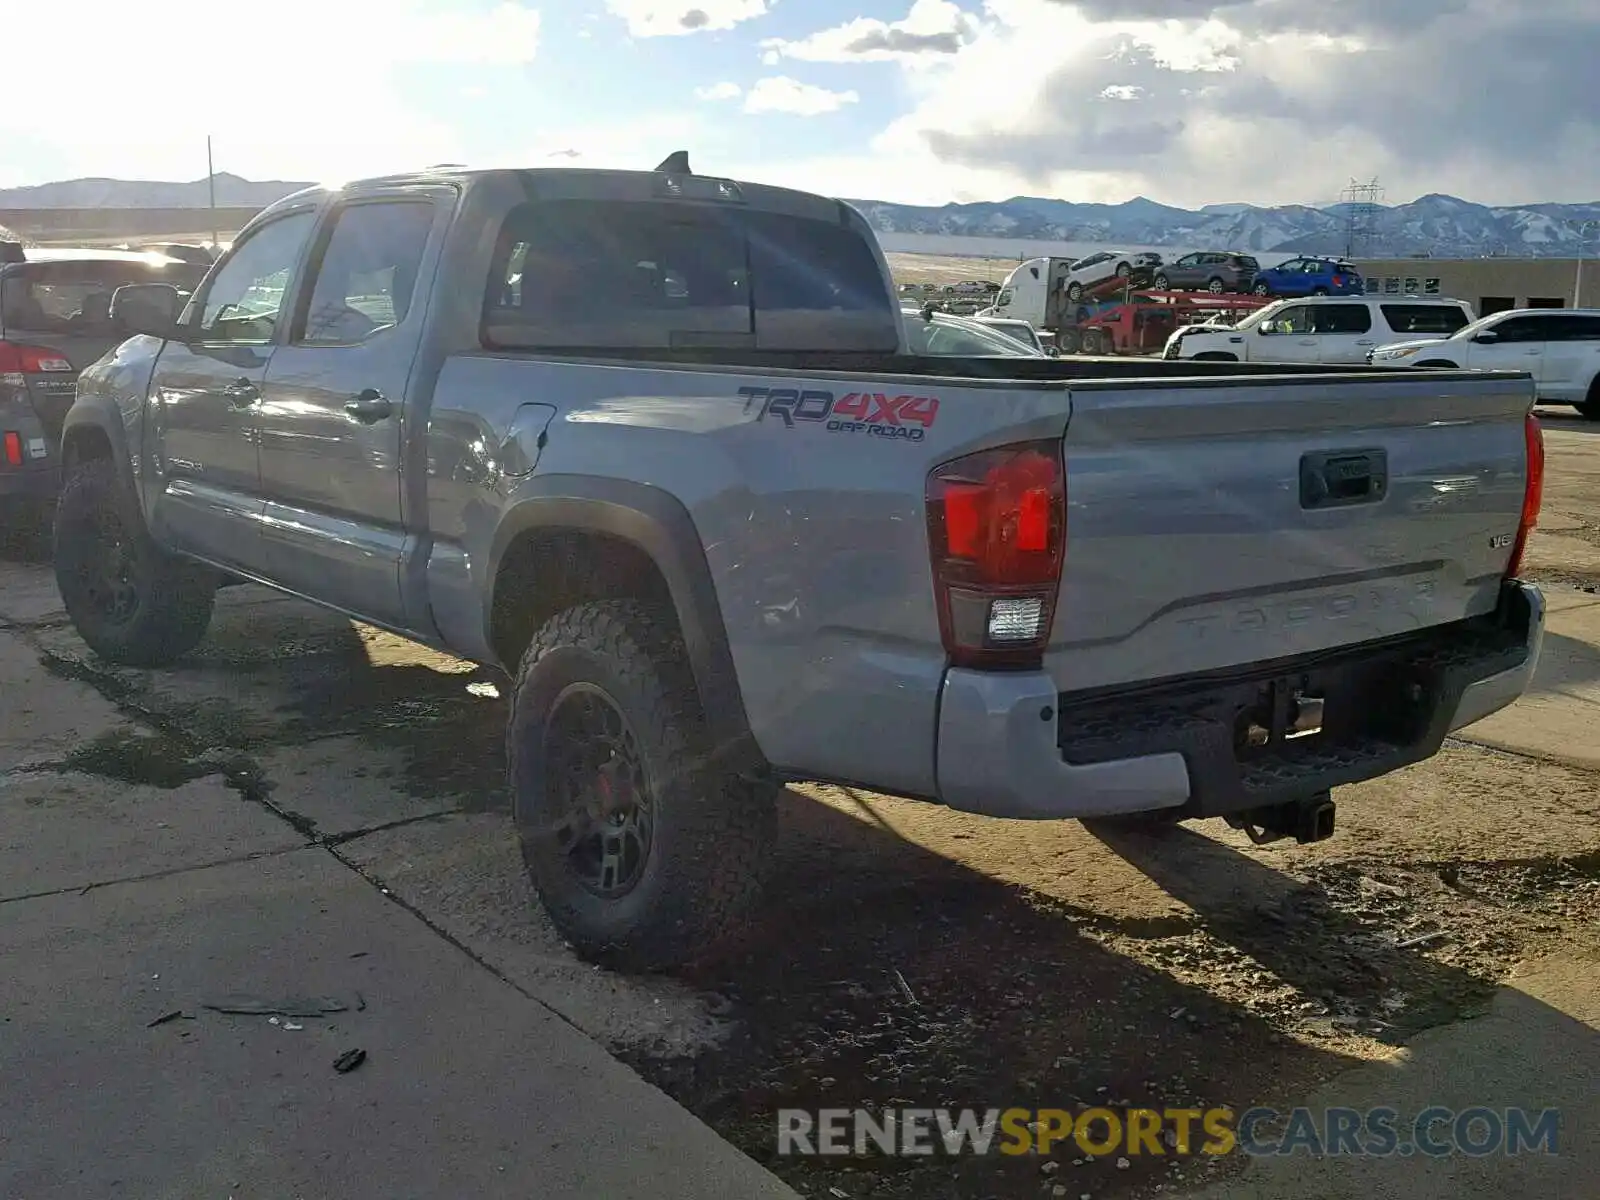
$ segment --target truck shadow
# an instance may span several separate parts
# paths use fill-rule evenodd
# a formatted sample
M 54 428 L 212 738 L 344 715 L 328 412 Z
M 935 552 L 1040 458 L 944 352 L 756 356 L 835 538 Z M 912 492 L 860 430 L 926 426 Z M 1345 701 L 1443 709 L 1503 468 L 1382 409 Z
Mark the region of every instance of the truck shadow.
M 1285 1036 L 1266 1018 L 1156 962 L 1124 953 L 1100 916 L 982 872 L 900 836 L 881 810 L 903 803 L 834 790 L 832 803 L 790 789 L 782 802 L 782 840 L 765 908 L 751 935 L 736 951 L 683 973 L 688 983 L 732 999 L 738 1030 L 724 1046 L 690 1063 L 634 1058 L 642 1072 L 747 1152 L 813 1195 L 837 1182 L 848 1195 L 861 1194 L 839 1162 L 776 1157 L 774 1133 L 779 1108 L 925 1106 L 1108 1108 L 1248 1107 L 1337 1072 L 1354 1061 L 1340 1051 Z M 1041 1185 L 1037 1157 L 854 1159 L 877 1174 L 873 1196 L 1037 1196 Z M 1115 1191 L 1168 1180 L 1172 1162 L 1145 1157 L 1115 1175 Z M 1080 1177 L 1068 1161 L 1084 1156 L 1070 1145 L 1056 1149 L 1074 1196 L 1087 1186 L 1102 1196 L 1109 1161 Z M 1154 920 L 1133 937 L 1185 943 L 1189 923 Z M 1026 824 L 973 821 L 974 836 L 1025 836 Z
M 1305 998 L 1309 1021 L 1397 1045 L 1419 1030 L 1474 1012 L 1487 1002 L 1497 983 L 1429 957 L 1435 939 L 1410 947 L 1392 931 L 1404 903 L 1401 890 L 1365 876 L 1355 865 L 1328 862 L 1289 875 L 1182 825 L 1146 832 L 1095 826 L 1091 830 L 1095 838 L 1196 914 L 1200 926 L 1217 941 L 1248 957 Z

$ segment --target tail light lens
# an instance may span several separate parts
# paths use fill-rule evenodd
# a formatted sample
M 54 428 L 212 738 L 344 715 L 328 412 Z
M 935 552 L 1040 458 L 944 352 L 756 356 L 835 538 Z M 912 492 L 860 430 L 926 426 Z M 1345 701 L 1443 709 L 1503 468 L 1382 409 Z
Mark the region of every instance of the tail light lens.
M 19 466 L 23 464 L 21 435 L 14 431 L 6 431 L 3 436 L 3 450 L 5 463 L 10 466 Z
M 0 340 L 0 383 L 21 386 L 26 383 L 25 375 L 34 373 L 69 372 L 73 370 L 72 364 L 56 350 Z
M 1541 506 L 1545 463 L 1545 451 L 1541 425 L 1531 411 L 1525 418 L 1526 471 L 1524 496 L 1519 525 L 1506 571 L 1506 578 L 1514 578 L 1519 574 L 1529 538 L 1535 527 Z
M 970 667 L 1037 666 L 1048 638 L 1064 561 L 1066 534 L 1065 481 L 1060 441 L 1039 441 L 983 451 L 942 464 L 929 473 L 926 492 L 926 508 L 937 605 L 945 649 L 955 665 Z

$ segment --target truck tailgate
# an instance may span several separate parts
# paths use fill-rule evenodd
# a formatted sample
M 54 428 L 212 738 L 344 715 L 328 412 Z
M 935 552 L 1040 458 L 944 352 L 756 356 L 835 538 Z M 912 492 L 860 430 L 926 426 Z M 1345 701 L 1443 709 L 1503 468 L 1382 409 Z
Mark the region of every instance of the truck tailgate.
M 1534 399 L 1532 382 L 1519 374 L 1439 373 L 1179 381 L 1123 381 L 1074 385 L 1065 452 L 1068 509 L 1066 562 L 1046 666 L 1062 691 L 1110 687 L 1220 670 L 1385 638 L 1492 611 L 1519 521 L 1525 477 L 1524 421 Z

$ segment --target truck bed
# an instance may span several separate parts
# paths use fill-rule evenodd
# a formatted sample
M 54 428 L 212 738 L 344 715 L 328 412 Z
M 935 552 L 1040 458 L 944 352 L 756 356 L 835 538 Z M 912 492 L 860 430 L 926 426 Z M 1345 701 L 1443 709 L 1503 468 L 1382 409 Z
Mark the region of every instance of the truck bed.
M 706 555 L 752 730 L 774 767 L 917 795 L 935 795 L 934 730 L 948 661 L 936 609 L 924 497 L 931 468 L 976 450 L 1036 439 L 1061 439 L 1066 466 L 1066 557 L 1044 665 L 1059 692 L 1130 688 L 1156 678 L 1227 669 L 1375 640 L 1488 612 L 1509 555 L 1522 504 L 1523 423 L 1533 392 L 1526 375 L 1146 360 L 978 359 L 656 350 L 635 360 L 480 353 L 451 358 L 437 383 L 434 430 L 479 430 L 484 398 L 560 399 L 533 474 L 509 494 L 561 493 L 566 480 L 611 476 L 659 487 L 685 507 Z M 1299 500 L 1301 458 L 1356 449 L 1387 454 L 1388 493 L 1375 502 L 1307 512 Z M 936 400 L 937 420 L 883 431 L 825 419 L 829 404 L 873 392 Z M 468 537 L 479 492 L 434 482 L 435 561 L 473 563 L 456 538 Z M 436 442 L 429 459 L 441 464 L 471 457 L 465 448 Z M 469 596 L 488 584 L 459 576 L 456 584 Z

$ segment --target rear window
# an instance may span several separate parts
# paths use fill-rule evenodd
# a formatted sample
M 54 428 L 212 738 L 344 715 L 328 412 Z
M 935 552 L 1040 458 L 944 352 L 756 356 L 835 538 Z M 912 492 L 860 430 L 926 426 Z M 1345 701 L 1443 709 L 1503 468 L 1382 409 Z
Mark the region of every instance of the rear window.
M 718 347 L 891 352 L 898 347 L 897 305 L 887 290 L 869 241 L 845 226 L 775 213 L 690 204 L 553 200 L 526 205 L 512 213 L 501 232 L 485 298 L 482 341 L 489 348 L 561 350 Z
M 1424 305 L 1401 304 L 1381 304 L 1381 310 L 1390 329 L 1397 333 L 1436 334 L 1452 334 L 1470 322 L 1468 316 L 1459 306 L 1442 304 Z
M 193 291 L 205 274 L 205 267 L 177 262 L 163 266 L 132 262 L 75 261 L 29 263 L 7 270 L 0 285 L 0 328 L 21 333 L 97 336 L 115 335 L 109 319 L 110 300 L 116 288 L 125 284 L 171 283 L 187 294 Z

